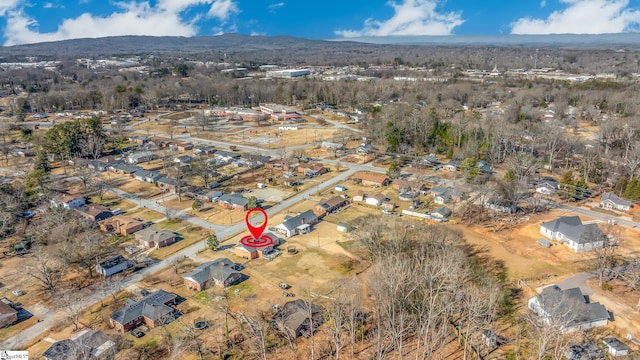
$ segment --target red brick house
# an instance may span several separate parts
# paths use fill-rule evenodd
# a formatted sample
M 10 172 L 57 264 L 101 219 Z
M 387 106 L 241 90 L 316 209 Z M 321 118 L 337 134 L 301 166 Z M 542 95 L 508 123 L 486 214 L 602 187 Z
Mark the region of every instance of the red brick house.
M 99 226 L 102 231 L 107 232 L 112 232 L 126 236 L 134 233 L 143 229 L 143 222 L 134 219 L 130 217 L 118 215 L 107 219 L 101 222 Z
M 186 143 L 184 144 L 177 144 L 176 146 L 179 151 L 185 151 L 192 150 L 194 147 L 194 145 L 190 143 Z
M 309 171 L 313 172 L 318 175 L 321 175 L 327 172 L 327 170 L 322 164 L 318 163 L 300 163 L 297 168 L 297 172 L 305 174 Z
M 176 234 L 169 230 L 165 229 L 158 229 L 154 227 L 149 227 L 139 231 L 135 233 L 135 237 L 139 244 L 144 246 L 147 248 L 159 248 L 170 245 L 176 241 Z
M 326 215 L 336 211 L 348 204 L 348 201 L 341 196 L 337 195 L 327 199 L 321 199 L 320 202 L 313 207 L 313 211 L 318 217 L 322 217 Z
M 133 301 L 129 299 L 123 308 L 113 313 L 110 317 L 110 325 L 120 332 L 126 332 L 131 330 L 140 325 L 144 324 L 151 328 L 167 324 L 175 320 L 174 309 L 178 296 L 163 290 L 159 290 L 146 296 L 138 301 Z
M 243 280 L 244 276 L 239 271 L 235 270 L 235 263 L 226 258 L 222 258 L 199 265 L 191 272 L 183 277 L 183 280 L 186 288 L 197 291 L 203 291 L 215 285 L 226 287 L 236 284 Z
M 389 185 L 390 179 L 386 175 L 382 174 L 371 173 L 365 172 L 358 172 L 352 175 L 351 179 L 362 184 L 362 185 L 376 187 L 383 187 Z

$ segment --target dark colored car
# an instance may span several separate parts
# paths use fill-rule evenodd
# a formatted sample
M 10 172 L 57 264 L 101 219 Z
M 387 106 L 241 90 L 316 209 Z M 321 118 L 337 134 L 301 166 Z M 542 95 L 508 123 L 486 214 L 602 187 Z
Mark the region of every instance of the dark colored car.
M 130 333 L 131 335 L 137 338 L 140 338 L 144 336 L 146 334 L 140 330 L 134 329 L 130 331 Z

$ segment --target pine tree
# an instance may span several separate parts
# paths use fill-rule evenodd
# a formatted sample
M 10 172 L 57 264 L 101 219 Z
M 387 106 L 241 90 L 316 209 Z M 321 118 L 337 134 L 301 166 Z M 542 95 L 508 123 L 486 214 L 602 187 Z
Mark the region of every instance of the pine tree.
M 561 196 L 566 199 L 570 199 L 575 198 L 575 192 L 576 192 L 571 171 L 569 171 L 565 173 L 560 181 Z
M 615 185 L 614 189 L 614 193 L 619 196 L 623 196 L 623 192 L 624 193 L 629 182 L 628 178 L 624 176 L 619 179 Z

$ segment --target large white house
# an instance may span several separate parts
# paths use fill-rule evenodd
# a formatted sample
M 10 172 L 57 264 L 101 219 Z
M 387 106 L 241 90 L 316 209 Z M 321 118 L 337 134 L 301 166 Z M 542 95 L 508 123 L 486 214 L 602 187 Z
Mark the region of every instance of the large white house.
M 536 313 L 547 324 L 558 326 L 561 331 L 565 333 L 580 330 L 586 330 L 594 327 L 605 326 L 610 318 L 610 315 L 606 308 L 600 303 L 589 303 L 579 288 L 574 288 L 562 290 L 558 287 L 554 285 L 545 288 L 537 295 L 529 299 L 528 304 L 529 309 Z
M 578 216 L 562 216 L 551 221 L 540 224 L 540 234 L 552 240 L 558 240 L 563 242 L 576 252 L 587 251 L 604 246 L 604 235 L 599 227 L 595 223 L 587 224 L 583 224 L 581 220 Z
M 51 200 L 52 206 L 56 206 L 61 207 L 68 209 L 74 209 L 86 204 L 84 197 L 72 195 L 63 194 L 58 196 Z
M 623 199 L 610 192 L 607 192 L 602 195 L 600 203 L 601 207 L 609 209 L 613 209 L 625 211 L 629 211 L 632 205 L 631 201 Z

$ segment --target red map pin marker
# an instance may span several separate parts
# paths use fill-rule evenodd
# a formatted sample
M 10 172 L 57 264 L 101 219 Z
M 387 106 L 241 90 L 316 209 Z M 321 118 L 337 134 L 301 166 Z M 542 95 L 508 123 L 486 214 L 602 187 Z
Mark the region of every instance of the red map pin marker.
M 257 207 L 249 210 L 246 214 L 245 220 L 248 229 L 252 235 L 255 240 L 260 239 L 267 225 L 268 218 L 267 213 L 262 209 Z M 250 214 L 257 211 L 257 212 L 261 212 L 264 217 L 264 221 L 263 224 L 257 227 L 253 226 L 250 222 Z

